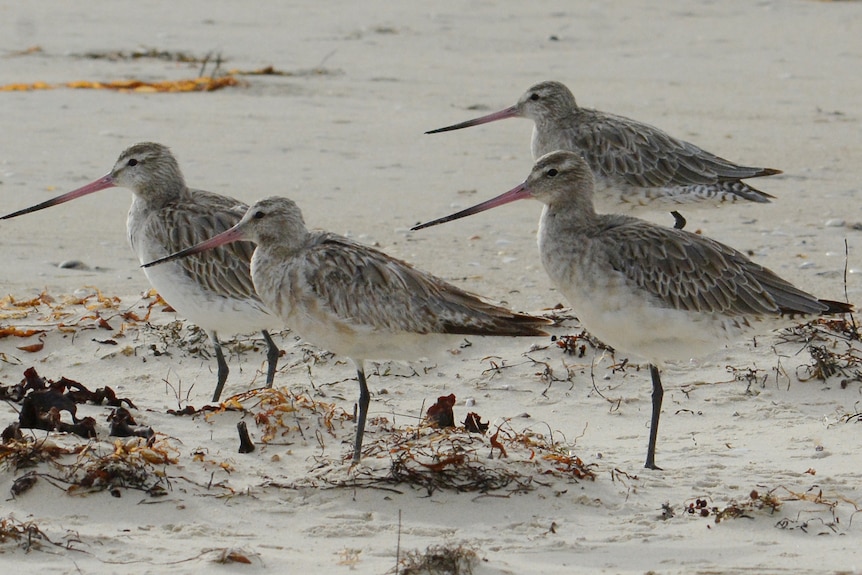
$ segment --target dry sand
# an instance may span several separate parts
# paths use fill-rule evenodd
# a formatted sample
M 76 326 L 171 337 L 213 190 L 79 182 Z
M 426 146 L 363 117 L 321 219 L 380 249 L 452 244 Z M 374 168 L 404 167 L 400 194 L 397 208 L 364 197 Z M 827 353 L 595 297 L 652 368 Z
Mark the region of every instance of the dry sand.
M 214 362 L 199 354 L 188 325 L 171 335 L 176 317 L 155 305 L 149 323 L 122 320 L 123 311 L 146 314 L 148 285 L 124 238 L 130 192 L 117 189 L 0 225 L 1 291 L 23 301 L 46 291 L 56 299 L 15 316 L 7 300 L 0 325 L 49 329 L 40 352 L 23 351 L 40 338 L 0 338 L 0 385 L 16 384 L 29 366 L 51 380 L 66 376 L 93 388 L 109 385 L 135 403 L 138 423 L 152 427 L 173 464 L 150 464 L 147 480 L 166 490 L 160 497 L 131 488 L 85 494 L 65 492 L 69 467 L 14 468 L 8 457 L 0 473 L 3 530 L 28 523 L 60 546 L 0 539 L 3 570 L 56 573 L 175 572 L 394 572 L 398 545 L 402 557 L 437 545 L 475 550 L 474 573 L 841 573 L 860 570 L 861 427 L 856 423 L 862 385 L 857 367 L 823 381 L 809 378 L 810 355 L 802 343 L 780 344 L 775 334 L 738 342 L 700 361 L 668 368 L 658 459 L 665 471 L 643 470 L 650 402 L 646 370 L 613 371 L 611 359 L 589 348 L 583 358 L 567 355 L 548 340 L 478 341 L 433 363 L 381 365 L 369 382 L 374 395 L 367 440 L 376 450 L 354 471 L 346 463 L 354 426 L 339 411 L 351 411 L 358 390 L 349 365 L 305 346 L 285 332 L 277 388 L 333 405 L 332 409 L 295 402 L 269 445 L 260 443 L 277 413 L 257 396 L 241 398 L 246 410 L 175 418 L 166 409 L 207 404 L 215 381 Z M 554 78 L 570 86 L 581 104 L 644 120 L 734 161 L 783 169 L 785 174 L 756 183 L 779 199 L 769 205 L 687 213 L 689 226 L 744 251 L 796 284 L 823 297 L 860 302 L 861 165 L 862 3 L 802 1 L 643 2 L 373 3 L 262 3 L 253 10 L 238 2 L 0 2 L 0 83 L 182 79 L 196 76 L 202 66 L 148 58 L 111 60 L 83 56 L 152 49 L 223 58 L 222 70 L 273 67 L 289 75 L 244 77 L 248 85 L 210 93 L 148 94 L 66 89 L 0 93 L 0 205 L 3 213 L 39 202 L 105 174 L 124 147 L 150 139 L 173 147 L 189 184 L 249 201 L 277 193 L 297 200 L 310 224 L 353 236 L 478 293 L 526 311 L 564 304 L 541 270 L 534 242 L 539 205 L 525 203 L 415 234 L 408 227 L 511 188 L 530 171 L 529 122 L 513 120 L 434 137 L 422 132 L 510 105 L 531 83 Z M 511 479 L 508 485 L 485 494 L 386 482 L 396 458 L 461 442 L 486 474 Z M 489 437 L 421 433 L 416 443 L 408 444 L 423 406 L 450 392 L 457 395 L 456 419 L 474 410 L 500 432 L 511 457 L 490 459 Z M 243 393 L 262 384 L 260 341 L 243 337 L 234 347 L 226 395 Z M 82 406 L 79 414 L 96 417 L 99 436 L 87 454 L 58 458 L 85 468 L 114 452 L 104 407 Z M 744 511 L 747 517 L 719 521 L 683 511 L 699 498 L 719 512 Z M 259 446 L 253 454 L 239 455 L 236 424 L 242 417 Z M 592 482 L 555 469 L 577 455 L 596 475 Z M 34 469 L 42 478 L 28 491 L 11 496 L 13 482 Z M 782 501 L 778 510 L 756 508 L 751 491 Z M 86 445 L 76 437 L 51 437 L 62 446 Z M 16 419 L 16 404 L 7 404 L 2 427 Z M 90 285 L 119 300 L 99 304 Z M 513 439 L 531 432 L 538 443 L 531 448 Z M 76 259 L 87 269 L 60 269 L 56 264 Z M 94 313 L 108 319 L 111 330 L 98 329 Z M 69 295 L 90 296 L 82 305 L 66 301 Z M 160 455 L 133 449 L 125 458 Z M 571 320 L 557 334 L 579 332 Z

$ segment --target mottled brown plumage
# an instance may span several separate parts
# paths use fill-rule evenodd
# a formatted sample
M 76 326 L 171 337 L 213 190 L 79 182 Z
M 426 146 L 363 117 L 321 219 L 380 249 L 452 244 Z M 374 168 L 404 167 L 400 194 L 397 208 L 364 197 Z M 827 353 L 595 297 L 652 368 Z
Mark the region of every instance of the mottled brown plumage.
M 594 174 L 596 191 L 595 201 L 600 211 L 614 212 L 627 211 L 640 212 L 662 206 L 670 210 L 685 204 L 713 205 L 744 200 L 762 203 L 770 201 L 771 196 L 746 184 L 743 179 L 779 174 L 779 170 L 738 165 L 706 151 L 691 143 L 673 137 L 658 128 L 629 118 L 578 106 L 570 90 L 560 82 L 546 81 L 532 86 L 523 94 L 515 105 L 490 115 L 428 132 L 435 133 L 463 128 L 511 117 L 523 117 L 535 121 L 531 148 L 534 160 L 555 150 L 570 150 L 581 154 Z
M 364 370 L 364 360 L 411 359 L 428 356 L 430 351 L 452 342 L 451 336 L 543 336 L 549 320 L 516 313 L 490 303 L 380 251 L 331 233 L 308 230 L 298 206 L 288 198 L 272 197 L 255 203 L 236 226 L 206 242 L 145 265 L 149 269 L 157 268 L 160 263 L 173 261 L 246 238 L 258 244 L 250 265 L 255 287 L 262 300 L 300 337 L 322 348 L 351 358 L 356 366 L 360 387 L 359 413 L 353 456 L 359 462 L 369 397 Z
M 247 205 L 232 198 L 187 187 L 178 163 L 168 148 L 160 144 L 147 142 L 134 145 L 122 153 L 109 174 L 81 188 L 0 218 L 7 219 L 53 206 L 105 189 L 117 186 L 131 189 L 133 198 L 127 220 L 127 229 L 130 245 L 141 263 L 171 254 L 227 230 L 238 222 L 247 209 Z M 228 374 L 228 367 L 218 340 L 217 332 L 242 333 L 261 330 L 268 345 L 267 387 L 273 383 L 279 350 L 266 330 L 281 324 L 261 302 L 254 289 L 249 267 L 254 245 L 248 242 L 240 242 L 146 272 L 149 282 L 178 313 L 207 331 L 213 341 L 218 362 L 218 380 L 212 401 L 218 401 Z
M 655 446 L 663 392 L 657 366 L 668 360 L 685 360 L 710 353 L 718 343 L 788 324 L 789 319 L 852 311 L 850 304 L 819 299 L 799 289 L 735 249 L 705 237 L 682 230 L 667 228 L 625 215 L 596 214 L 593 204 L 593 174 L 581 155 L 568 151 L 556 151 L 539 158 L 526 181 L 507 193 L 460 212 L 413 228 L 418 229 L 470 215 L 520 199 L 534 198 L 545 204 L 539 227 L 538 242 L 543 265 L 553 283 L 566 296 L 584 327 L 604 342 L 621 351 L 644 357 L 650 362 L 653 381 L 653 415 L 646 467 L 655 468 Z

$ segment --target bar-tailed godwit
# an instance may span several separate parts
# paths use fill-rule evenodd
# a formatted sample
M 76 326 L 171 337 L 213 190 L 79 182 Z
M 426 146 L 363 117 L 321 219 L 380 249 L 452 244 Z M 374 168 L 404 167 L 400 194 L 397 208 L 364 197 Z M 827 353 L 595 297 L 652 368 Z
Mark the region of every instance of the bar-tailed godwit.
M 459 129 L 513 117 L 524 117 L 534 122 L 531 148 L 534 160 L 552 151 L 567 150 L 578 152 L 584 157 L 593 172 L 596 186 L 595 203 L 600 212 L 617 213 L 625 211 L 641 213 L 647 209 L 676 209 L 686 205 L 711 205 L 741 201 L 768 202 L 772 196 L 753 188 L 741 180 L 782 173 L 776 169 L 741 166 L 710 153 L 693 144 L 673 137 L 653 126 L 628 118 L 578 106 L 572 92 L 560 82 L 544 81 L 529 88 L 514 105 L 498 112 L 450 126 L 426 132 L 430 134 Z M 683 219 L 677 222 L 679 227 L 685 224 Z
M 429 351 L 452 342 L 452 336 L 547 336 L 541 328 L 551 322 L 545 319 L 516 313 L 492 304 L 377 250 L 331 233 L 308 230 L 298 206 L 286 197 L 271 197 L 255 203 L 234 227 L 208 240 L 168 257 L 146 264 L 147 269 L 155 269 L 160 262 L 173 261 L 246 238 L 257 244 L 251 263 L 251 272 L 255 287 L 262 300 L 293 331 L 308 342 L 351 359 L 356 367 L 360 393 L 353 461 L 359 462 L 370 396 L 364 370 L 364 360 L 406 360 L 429 356 Z
M 481 212 L 519 199 L 535 198 L 544 204 L 537 235 L 542 264 L 553 283 L 566 297 L 585 328 L 605 343 L 622 352 L 638 355 L 649 361 L 653 387 L 650 436 L 645 467 L 656 468 L 655 453 L 663 390 L 658 367 L 668 360 L 683 360 L 706 355 L 723 342 L 788 324 L 803 317 L 851 312 L 853 306 L 841 302 L 822 300 L 800 290 L 736 250 L 701 235 L 657 225 L 630 216 L 597 214 L 593 204 L 593 174 L 579 154 L 568 151 L 556 151 L 539 158 L 525 182 L 504 194 L 457 213 L 413 228 L 419 229 Z
M 107 188 L 118 187 L 129 188 L 134 194 L 127 220 L 128 239 L 141 264 L 175 252 L 222 232 L 238 222 L 249 206 L 232 198 L 200 190 L 188 188 L 175 157 L 166 146 L 155 143 L 139 143 L 122 152 L 110 173 L 88 185 L 28 208 L 0 217 L 6 219 L 48 208 Z M 273 384 L 279 351 L 267 330 L 280 325 L 279 320 L 268 311 L 254 291 L 249 268 L 253 245 L 245 241 L 206 254 L 145 271 L 152 286 L 179 314 L 207 331 L 213 343 L 218 363 L 218 379 L 212 400 L 218 402 L 229 371 L 217 333 L 245 333 L 261 330 L 268 347 L 267 387 Z

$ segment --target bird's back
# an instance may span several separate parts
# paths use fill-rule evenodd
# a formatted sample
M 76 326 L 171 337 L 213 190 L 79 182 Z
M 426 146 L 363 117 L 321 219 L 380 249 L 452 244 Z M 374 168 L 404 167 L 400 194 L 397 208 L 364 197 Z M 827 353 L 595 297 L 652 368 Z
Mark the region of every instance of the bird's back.
M 739 165 L 704 150 L 689 142 L 675 138 L 655 127 L 624 117 L 585 108 L 579 108 L 556 125 L 537 122 L 534 133 L 532 151 L 535 158 L 559 149 L 579 152 L 588 163 L 596 178 L 597 202 L 601 210 L 617 211 L 619 206 L 627 204 L 632 208 L 657 203 L 673 205 L 692 203 L 717 203 L 747 200 L 762 203 L 773 197 L 745 184 L 742 179 L 779 174 L 779 170 Z M 611 196 L 608 204 L 604 195 Z
M 321 347 L 356 358 L 398 359 L 416 356 L 424 336 L 443 335 L 541 336 L 547 334 L 540 328 L 550 322 L 544 319 L 516 313 L 484 301 L 478 297 L 377 250 L 336 235 L 321 232 L 311 234 L 307 245 L 293 257 L 273 256 L 267 264 L 262 261 L 268 255 L 259 251 L 254 264 L 255 284 L 265 301 L 302 337 Z M 404 347 L 404 354 L 394 351 L 399 346 Z
M 235 333 L 243 333 L 276 327 L 280 324 L 263 305 L 254 289 L 249 267 L 254 248 L 252 242 L 236 242 L 206 252 L 145 269 L 148 279 L 165 300 L 182 315 L 205 329 Z M 158 208 L 150 209 L 136 196 L 130 211 L 128 226 L 130 242 L 141 263 L 152 261 L 194 245 L 227 230 L 238 222 L 247 209 L 246 205 L 231 198 L 200 190 L 189 189 L 186 194 Z
M 566 296 L 586 328 L 606 343 L 624 352 L 636 354 L 658 364 L 669 359 L 686 359 L 707 354 L 720 342 L 786 325 L 790 319 L 846 311 L 847 307 L 837 302 L 822 301 L 796 287 L 734 249 L 699 235 L 655 225 L 632 217 L 598 215 L 592 222 L 558 223 L 559 218 L 543 218 L 541 245 L 543 263 L 551 279 Z

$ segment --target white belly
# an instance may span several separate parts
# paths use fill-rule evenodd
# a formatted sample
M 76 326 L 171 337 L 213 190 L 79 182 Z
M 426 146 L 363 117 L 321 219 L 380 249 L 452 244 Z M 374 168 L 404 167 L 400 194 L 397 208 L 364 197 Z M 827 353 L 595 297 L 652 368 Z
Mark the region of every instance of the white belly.
M 575 314 L 590 333 L 620 352 L 636 355 L 658 365 L 667 360 L 685 360 L 706 355 L 720 348 L 725 342 L 734 340 L 758 327 L 762 330 L 769 328 L 750 324 L 755 320 L 715 314 L 694 312 L 668 308 L 647 292 L 639 289 L 621 273 L 615 271 L 605 262 L 573 262 L 571 250 L 563 249 L 557 252 L 546 249 L 541 251 L 543 264 L 551 280 L 570 303 Z
M 422 334 L 382 330 L 360 325 L 352 325 L 333 318 L 324 319 L 318 315 L 311 315 L 302 310 L 291 310 L 286 323 L 289 328 L 303 339 L 316 346 L 334 353 L 357 360 L 394 360 L 407 361 L 438 356 L 449 347 L 457 345 L 462 337 L 457 335 L 431 334 Z
M 282 329 L 283 323 L 267 311 L 261 302 L 251 299 L 241 299 L 223 296 L 206 289 L 185 275 L 179 266 L 171 262 L 143 269 L 153 288 L 183 317 L 207 331 L 216 331 L 223 334 L 250 333 L 267 329 Z M 141 261 L 153 261 L 146 258 Z
M 654 307 L 643 299 L 624 292 L 580 290 L 574 286 L 561 290 L 570 302 L 574 312 L 587 330 L 602 341 L 623 353 L 633 354 L 658 365 L 670 360 L 685 360 L 705 356 L 720 349 L 726 342 L 734 340 L 746 334 L 750 330 L 746 324 L 732 318 Z

